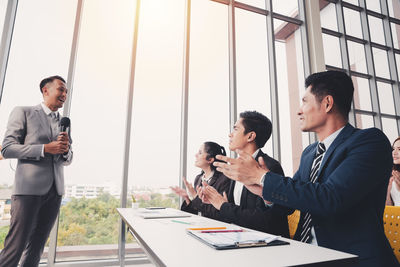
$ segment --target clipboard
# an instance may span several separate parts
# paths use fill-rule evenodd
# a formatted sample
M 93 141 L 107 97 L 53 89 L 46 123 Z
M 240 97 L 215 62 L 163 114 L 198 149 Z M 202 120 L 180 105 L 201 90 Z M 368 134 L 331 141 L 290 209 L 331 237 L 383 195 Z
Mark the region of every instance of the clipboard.
M 193 230 L 187 229 L 187 233 L 195 238 L 199 240 L 203 243 L 217 250 L 237 249 L 241 248 L 262 247 L 268 246 L 287 245 L 291 243 L 278 239 L 281 237 L 273 235 L 256 231 L 238 230 L 232 230 L 228 229 L 224 231 L 209 231 Z

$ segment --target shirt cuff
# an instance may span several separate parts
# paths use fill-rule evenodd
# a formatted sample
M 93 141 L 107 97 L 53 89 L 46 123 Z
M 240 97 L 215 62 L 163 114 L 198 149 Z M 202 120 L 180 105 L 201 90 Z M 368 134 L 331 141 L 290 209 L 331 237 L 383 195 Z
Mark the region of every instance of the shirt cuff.
M 42 145 L 41 153 L 41 157 L 45 158 L 44 157 L 44 145 Z
M 71 153 L 71 149 L 70 151 L 69 149 L 67 153 L 62 155 L 65 160 L 68 160 L 71 155 L 72 151 Z

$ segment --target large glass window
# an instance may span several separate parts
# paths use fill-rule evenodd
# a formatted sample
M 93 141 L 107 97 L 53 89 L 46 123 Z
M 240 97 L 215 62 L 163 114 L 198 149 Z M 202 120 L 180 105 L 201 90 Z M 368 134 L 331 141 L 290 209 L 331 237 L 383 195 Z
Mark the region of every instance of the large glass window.
M 301 39 L 299 28 L 292 24 L 286 23 L 285 27 L 292 29 L 291 34 L 279 39 L 280 31 L 285 32 L 284 26 L 274 30 L 276 39 L 275 46 L 276 50 L 277 66 L 278 90 L 280 129 L 281 164 L 283 167 L 286 175 L 292 176 L 298 168 L 300 160 L 301 153 L 303 149 L 302 134 L 297 114 L 300 106 L 300 101 L 304 92 L 304 74 Z M 280 24 L 280 21 L 274 19 L 274 23 Z
M 323 34 L 324 54 L 325 61 L 326 65 L 328 65 L 341 68 L 342 67 L 342 63 L 340 47 L 339 38 L 331 35 L 325 34 Z
M 277 13 L 288 16 L 289 17 L 294 17 L 298 16 L 298 1 L 296 0 L 289 0 L 283 1 L 277 0 L 273 0 L 272 3 L 272 8 L 274 13 Z
M 269 80 L 268 53 L 267 49 L 266 16 L 239 9 L 236 9 L 236 48 L 237 70 L 237 107 L 238 113 L 248 110 L 256 110 L 271 118 L 271 104 Z M 272 139 L 266 145 L 269 149 L 263 151 L 272 155 Z M 252 27 L 252 31 L 247 30 Z
M 70 113 L 74 155 L 74 162 L 65 169 L 66 194 L 61 208 L 58 233 L 56 261 L 117 257 L 116 251 L 118 240 L 118 215 L 115 210 L 120 204 L 119 198 L 121 189 L 127 98 L 134 18 L 135 10 L 133 1 L 128 0 L 115 2 L 92 0 L 86 0 L 83 8 L 80 35 L 78 44 L 74 84 L 72 95 L 71 109 Z
M 370 28 L 371 41 L 377 43 L 385 45 L 385 36 L 383 30 L 383 28 L 382 19 L 372 16 L 368 16 L 368 17 Z
M 347 46 L 339 46 L 336 35 L 326 30 L 323 36 L 325 57 L 326 64 L 335 67 L 343 68 L 339 65 L 340 59 L 340 53 L 343 55 L 348 55 L 350 64 L 349 69 L 345 70 L 353 74 L 353 81 L 355 89 L 354 95 L 355 121 L 357 127 L 362 128 L 372 127 L 377 122 L 382 121 L 382 129 L 389 137 L 398 134 L 398 130 L 396 121 L 395 102 L 393 88 L 397 88 L 398 81 L 392 80 L 391 73 L 396 70 L 391 70 L 392 65 L 389 65 L 388 52 L 392 49 L 397 49 L 399 45 L 398 37 L 399 33 L 396 22 L 390 21 L 388 17 L 384 16 L 381 18 L 373 12 L 381 13 L 381 1 L 375 0 L 365 1 L 368 11 L 362 9 L 365 7 L 357 7 L 349 6 L 340 2 L 334 4 L 320 3 L 320 7 L 323 8 L 320 13 L 322 24 L 323 26 L 326 20 L 332 20 L 332 15 L 333 11 L 329 12 L 326 5 L 335 5 L 343 9 L 345 28 L 339 34 L 347 36 Z M 399 17 L 399 1 L 388 0 L 389 13 L 391 17 Z M 385 36 L 383 25 L 390 22 L 392 34 Z M 366 20 L 360 19 L 366 15 L 368 22 L 362 29 L 361 22 Z M 400 54 L 395 54 L 397 67 L 399 69 Z M 354 5 L 359 5 L 357 0 L 348 0 L 348 2 Z M 370 86 L 373 91 L 377 90 L 378 95 L 370 94 Z M 372 58 L 365 55 L 372 51 Z M 364 37 L 363 30 L 370 33 Z M 372 106 L 372 103 L 377 103 L 378 101 L 379 105 Z M 351 37 L 357 37 L 360 41 Z M 373 66 L 373 68 L 367 68 L 367 66 Z M 389 39 L 392 38 L 393 42 Z
M 181 0 L 177 1 L 153 0 L 151 1 L 142 1 L 141 5 L 140 16 L 133 107 L 133 115 L 130 153 L 129 190 L 128 195 L 135 195 L 141 207 L 150 206 L 164 206 L 178 208 L 179 198 L 170 193 L 169 186 L 178 184 L 179 179 L 180 125 L 182 78 L 184 15 L 185 1 Z
M 230 130 L 229 123 L 229 71 L 228 36 L 228 6 L 206 0 L 200 1 L 192 1 L 192 10 L 198 10 L 199 12 L 192 12 L 191 30 L 189 80 L 188 124 L 187 175 L 187 179 L 193 183 L 195 176 L 199 174 L 201 170 L 194 166 L 194 156 L 199 149 L 200 145 L 206 141 L 213 141 L 225 147 L 229 156 L 229 140 L 228 135 Z M 174 183 L 177 184 L 178 180 Z
M 39 86 L 40 81 L 44 78 L 53 75 L 61 75 L 66 79 L 68 75 L 69 60 L 75 15 L 77 1 L 60 1 L 44 0 L 38 1 L 20 0 L 18 6 L 18 10 L 15 23 L 12 44 L 9 57 L 8 66 L 0 108 L 0 123 L 1 143 L 6 129 L 9 114 L 15 106 L 22 106 L 37 105 L 43 101 Z M 0 184 L 6 188 L 11 188 L 14 181 L 15 169 L 17 164 L 17 160 L 0 160 Z M 5 226 L 0 226 L 0 230 L 4 235 L 1 235 L 0 248 L 3 246 L 5 235 L 8 230 L 8 220 Z M 43 257 L 47 258 L 47 245 Z M 8 2 L 2 0 L 0 6 L 4 6 L 3 2 Z M 11 197 L 11 189 L 7 192 Z M 52 13 L 47 11 L 52 9 Z
M 343 10 L 345 22 L 346 33 L 355 37 L 362 38 L 362 33 L 360 17 L 360 12 L 351 9 L 345 8 L 343 8 Z
M 324 1 L 320 1 L 320 6 L 321 10 L 320 13 L 321 23 L 321 27 L 324 28 L 336 31 L 338 30 L 337 23 L 337 18 L 336 13 L 335 4 L 331 3 L 326 2 L 328 1 L 322 0 Z
M 359 43 L 348 41 L 347 40 L 350 68 L 351 70 L 363 73 L 367 73 L 366 61 L 365 56 L 365 52 L 364 45 Z

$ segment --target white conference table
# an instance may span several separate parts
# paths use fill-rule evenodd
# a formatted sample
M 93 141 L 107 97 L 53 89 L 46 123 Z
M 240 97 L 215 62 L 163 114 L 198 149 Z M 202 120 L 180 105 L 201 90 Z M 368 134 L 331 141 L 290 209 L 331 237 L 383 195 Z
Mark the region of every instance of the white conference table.
M 152 262 L 157 266 L 186 266 L 195 267 L 228 266 L 232 267 L 237 266 L 325 266 L 353 266 L 357 261 L 357 256 L 284 238 L 281 239 L 290 242 L 290 245 L 263 247 L 246 248 L 226 250 L 217 250 L 210 247 L 191 236 L 186 233 L 185 229 L 193 227 L 207 227 L 232 226 L 232 225 L 207 218 L 191 214 L 191 217 L 181 218 L 144 219 L 137 214 L 144 209 L 135 210 L 130 208 L 118 208 L 117 210 L 135 238 L 142 247 Z

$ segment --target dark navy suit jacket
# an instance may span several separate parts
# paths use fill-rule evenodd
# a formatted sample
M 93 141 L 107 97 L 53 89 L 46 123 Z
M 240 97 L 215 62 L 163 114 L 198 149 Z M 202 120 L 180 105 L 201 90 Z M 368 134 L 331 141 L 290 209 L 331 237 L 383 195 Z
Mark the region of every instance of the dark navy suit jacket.
M 235 181 L 232 180 L 227 195 L 229 202 L 222 204 L 219 214 L 218 219 L 225 222 L 231 223 L 256 230 L 286 237 L 289 237 L 288 223 L 287 219 L 288 209 L 275 204 L 271 207 L 266 206 L 263 199 L 249 191 L 246 187 L 243 187 L 241 197 L 240 206 L 236 205 L 234 199 L 234 195 Z M 280 163 L 260 150 L 255 158 L 263 157 L 265 164 L 271 171 L 280 175 L 284 175 L 284 173 Z
M 267 200 L 282 205 L 297 209 L 303 212 L 311 212 L 318 244 L 320 246 L 359 255 L 359 266 L 397 266 L 398 264 L 384 233 L 383 216 L 385 205 L 386 192 L 392 166 L 391 146 L 386 136 L 379 130 L 375 128 L 359 130 L 347 124 L 334 141 L 326 152 L 321 165 L 317 182 L 313 184 L 309 180 L 312 162 L 315 156 L 317 143 L 312 144 L 303 151 L 299 168 L 292 179 L 269 172 L 264 181 L 263 197 Z

